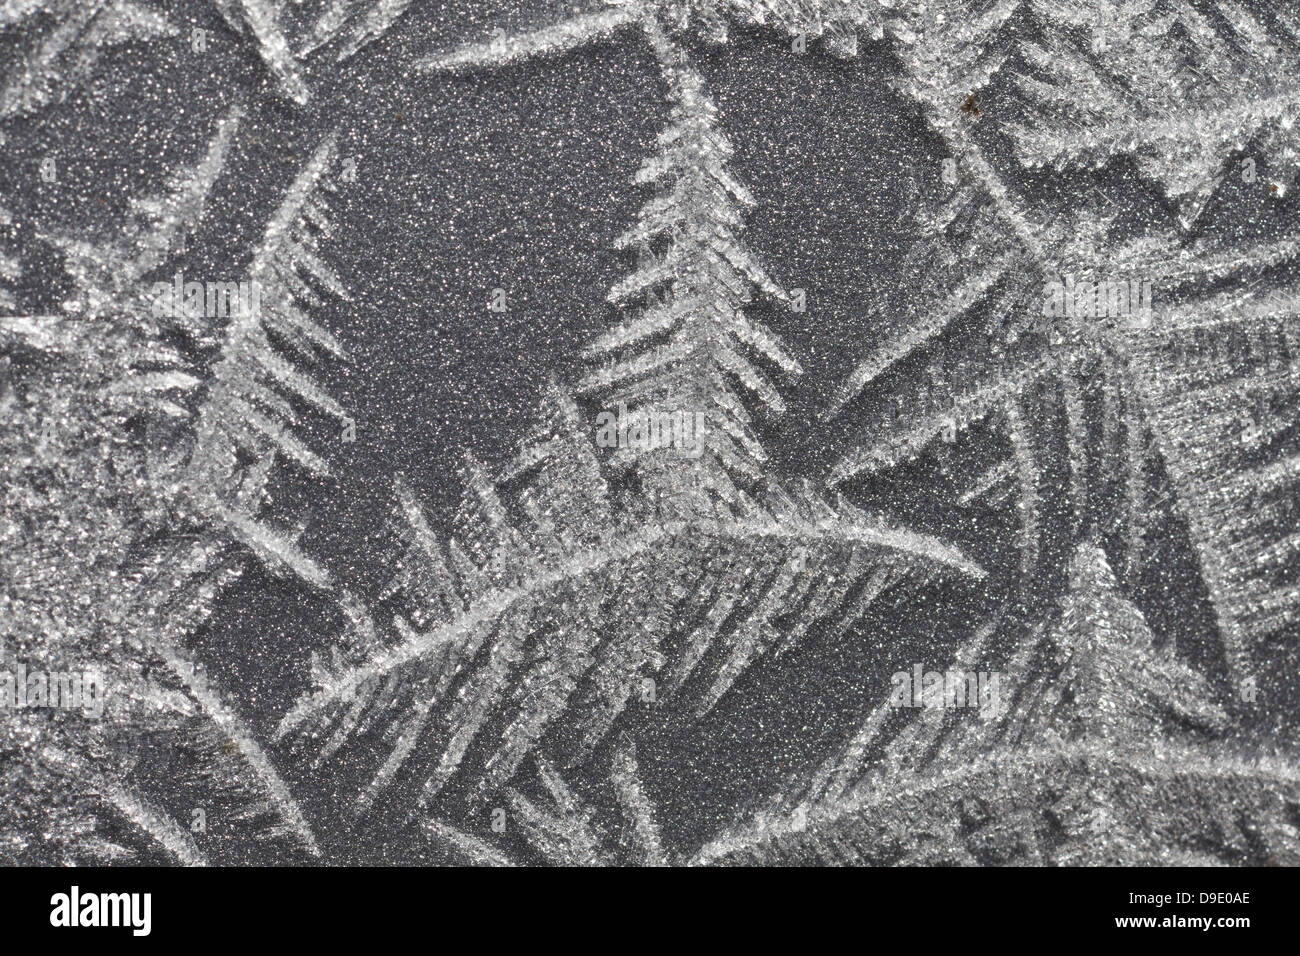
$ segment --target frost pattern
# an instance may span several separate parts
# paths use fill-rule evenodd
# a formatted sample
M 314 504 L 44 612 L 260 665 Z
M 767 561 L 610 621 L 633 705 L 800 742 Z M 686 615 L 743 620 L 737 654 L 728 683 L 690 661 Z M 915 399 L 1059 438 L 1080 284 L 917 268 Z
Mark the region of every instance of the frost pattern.
M 615 248 L 631 267 L 610 289 L 611 328 L 587 345 L 585 373 L 549 386 L 533 430 L 504 466 L 463 459 L 461 505 L 441 523 L 403 475 L 392 483 L 390 577 L 381 594 L 356 593 L 302 546 L 271 493 L 279 467 L 328 478 L 330 453 L 305 437 L 352 421 L 315 375 L 349 351 L 317 316 L 350 293 L 330 255 L 337 136 L 313 144 L 272 210 L 246 265 L 264 307 L 224 323 L 151 312 L 150 291 L 182 257 L 253 113 L 245 99 L 230 106 L 202 152 L 155 196 L 132 199 L 121 235 L 21 235 L 0 206 L 0 409 L 4 414 L 3 624 L 28 666 L 93 661 L 116 691 L 102 723 L 7 713 L 0 742 L 0 858 L 24 863 L 345 859 L 362 838 L 436 862 L 566 865 L 752 863 L 1297 864 L 1295 755 L 1273 737 L 1244 735 L 1238 703 L 1300 624 L 1300 454 L 1295 226 L 1225 236 L 1213 218 L 1241 178 L 1285 212 L 1294 181 L 1299 17 L 1291 1 L 1260 7 L 1229 0 L 802 0 L 633 0 L 576 9 L 484 44 L 420 53 L 419 70 L 460 76 L 559 56 L 619 36 L 645 43 L 663 86 L 665 122 L 631 187 L 647 197 Z M 728 43 L 733 26 L 849 59 L 869 51 L 936 137 L 945 174 L 913 212 L 922 228 L 890 296 L 862 319 L 877 335 L 825 408 L 825 426 L 853 434 L 823 483 L 776 472 L 757 434 L 781 416 L 808 363 L 753 315 L 791 298 L 743 236 L 745 212 L 760 202 L 731 167 L 737 124 L 721 117 L 693 52 Z M 665 769 L 644 758 L 660 735 L 712 727 L 740 697 L 788 681 L 806 644 L 885 649 L 889 622 L 937 602 L 977 606 L 979 621 L 943 630 L 955 669 L 999 672 L 1007 695 L 993 711 L 903 710 L 866 684 L 850 729 L 701 846 L 678 832 L 661 802 Z M 312 657 L 310 685 L 267 740 L 242 719 L 237 691 L 207 678 L 193 638 L 250 559 L 303 588 L 342 622 Z M 109 47 L 174 41 L 180 27 L 150 3 L 33 0 L 5 5 L 0 30 L 22 41 L 0 93 L 0 119 L 21 118 L 81 95 Z M 260 61 L 285 109 L 309 105 L 318 62 L 360 64 L 419 10 L 405 0 L 215 0 L 215 13 Z M 1166 632 L 1145 582 L 1179 556 L 1183 540 L 1216 621 L 1199 658 Z M 703 414 L 701 455 L 602 441 L 610 410 Z M 1104 316 L 1065 289 L 1131 276 L 1159 291 L 1149 311 Z M 1134 233 L 1104 178 L 1128 171 L 1171 214 L 1169 229 Z M 32 308 L 24 280 L 36 246 L 61 261 L 72 292 L 55 308 Z M 235 826 L 200 836 L 186 812 L 219 805 Z M 1068 210 L 1037 186 L 1044 170 L 1082 187 Z M 899 516 L 947 516 L 951 540 L 913 530 Z M 324 770 L 339 782 L 325 798 L 310 782 Z M 973 541 L 966 527 L 1006 529 Z
M 7 3 L 0 13 L 0 31 L 17 33 L 20 29 L 37 35 L 12 76 L 6 77 L 0 96 L 0 119 L 32 112 L 64 98 L 71 87 L 87 81 L 107 48 L 116 47 L 130 42 L 177 35 L 179 29 L 153 4 L 121 0 L 33 0 L 29 2 Z
M 56 674 L 69 661 L 98 672 L 101 688 L 112 687 L 103 721 L 43 720 L 40 711 L 7 711 L 5 747 L 19 755 L 6 771 L 8 859 L 69 862 L 166 859 L 183 863 L 205 862 L 187 828 L 139 790 L 161 774 L 167 779 L 171 807 L 224 807 L 241 828 L 216 848 L 231 856 L 250 840 L 278 854 L 320 853 L 311 827 L 264 749 L 186 647 L 190 635 L 208 618 L 220 592 L 239 575 L 241 560 L 229 543 L 264 544 L 261 555 L 310 571 L 310 561 L 261 530 L 256 517 L 270 463 L 266 456 L 224 501 L 217 496 L 232 478 L 211 471 L 221 459 L 213 444 L 250 431 L 234 415 L 244 411 L 240 388 L 278 415 L 288 405 L 259 384 L 250 361 L 274 362 L 274 352 L 236 319 L 225 335 L 245 352 L 227 348 L 212 370 L 199 369 L 183 342 L 201 345 L 214 337 L 204 320 L 155 314 L 151 279 L 161 275 L 203 215 L 244 114 L 235 106 L 219 124 L 205 153 L 193 167 L 174 176 L 165 195 L 132 202 L 130 224 L 123 237 L 100 243 L 58 235 L 44 238 L 62 257 L 75 291 L 60 314 L 0 318 L 12 378 L 6 392 L 5 511 L 25 514 L 28 527 L 5 522 L 5 624 L 16 644 L 5 646 L 5 672 L 22 665 Z M 327 142 L 289 191 L 253 263 L 253 273 L 268 285 L 264 321 L 279 322 L 286 342 L 301 341 L 287 331 L 331 341 L 280 293 L 295 268 L 318 263 L 301 217 L 333 148 Z M 305 376 L 280 359 L 281 384 L 306 395 L 320 394 Z M 85 543 L 73 561 L 60 544 L 68 534 Z M 290 447 L 299 447 L 284 425 L 274 435 Z M 107 621 L 117 636 L 106 644 L 99 634 Z M 129 438 L 143 424 L 149 443 Z M 67 795 L 51 805 L 49 793 Z
M 937 865 L 967 864 L 1066 865 L 1269 863 L 1294 866 L 1299 848 L 1289 818 L 1300 790 L 1294 765 L 1275 753 L 1244 755 L 1205 739 L 1224 724 L 1225 714 L 1209 702 L 1203 678 L 1167 653 L 1156 650 L 1142 613 L 1121 596 L 1101 548 L 1082 544 L 1073 558 L 1069 587 L 1052 621 L 1021 632 L 1004 667 L 1015 694 L 999 714 L 953 720 L 938 709 L 925 710 L 880 746 L 881 729 L 892 717 L 886 710 L 871 717 L 849 747 L 809 780 L 772 800 L 754 819 L 704 846 L 694 863 Z M 960 667 L 970 667 L 989 655 L 987 631 L 957 653 Z M 869 768 L 862 761 L 869 751 L 879 755 Z

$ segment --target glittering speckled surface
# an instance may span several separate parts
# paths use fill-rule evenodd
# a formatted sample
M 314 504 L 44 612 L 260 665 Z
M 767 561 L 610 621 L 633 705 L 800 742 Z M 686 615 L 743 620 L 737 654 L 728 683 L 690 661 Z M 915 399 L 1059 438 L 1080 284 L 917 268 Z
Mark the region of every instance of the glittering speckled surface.
M 4 863 L 1152 864 L 1300 862 L 1296 745 L 1300 619 L 1300 208 L 1297 203 L 1300 7 L 1207 1 L 745 0 L 405 3 L 400 0 L 14 0 L 0 7 L 0 853 Z M 222 312 L 210 289 L 230 281 L 258 289 L 257 308 Z M 637 413 L 674 424 L 638 445 Z M 75 676 L 78 699 L 31 690 Z

